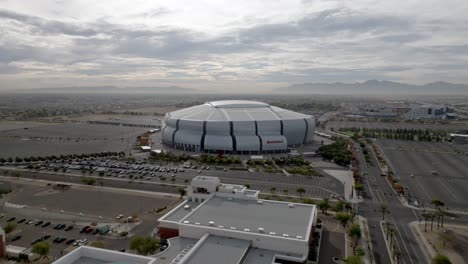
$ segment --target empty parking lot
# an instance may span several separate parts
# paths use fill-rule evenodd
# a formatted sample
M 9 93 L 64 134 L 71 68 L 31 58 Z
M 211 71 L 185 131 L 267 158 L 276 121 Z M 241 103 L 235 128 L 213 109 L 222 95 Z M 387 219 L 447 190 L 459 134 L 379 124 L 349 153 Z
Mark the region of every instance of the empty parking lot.
M 468 209 L 468 173 L 468 156 L 460 154 L 454 146 L 441 142 L 437 143 L 385 140 L 377 140 L 377 144 L 383 150 L 386 157 L 394 170 L 396 175 L 401 181 L 404 186 L 409 188 L 410 194 L 413 198 L 428 206 L 432 199 L 439 199 L 445 202 L 449 208 L 464 209 Z

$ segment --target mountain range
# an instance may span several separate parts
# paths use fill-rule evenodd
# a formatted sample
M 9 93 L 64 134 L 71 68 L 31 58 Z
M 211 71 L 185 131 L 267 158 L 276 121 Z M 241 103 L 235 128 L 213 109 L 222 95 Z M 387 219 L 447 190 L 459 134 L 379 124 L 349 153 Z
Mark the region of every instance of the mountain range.
M 127 87 L 105 86 L 81 86 L 77 87 L 65 87 L 43 88 L 16 90 L 15 92 L 31 93 L 29 92 L 37 93 L 133 93 L 143 93 L 170 94 L 191 93 L 195 93 L 199 91 L 195 90 L 176 86 L 158 87 Z
M 274 89 L 273 92 L 278 93 L 312 94 L 440 94 L 468 94 L 468 85 L 464 84 L 456 84 L 445 82 L 434 82 L 422 85 L 415 85 L 389 81 L 369 80 L 364 82 L 350 83 L 343 83 L 339 82 L 335 83 L 312 83 L 294 84 L 287 87 Z

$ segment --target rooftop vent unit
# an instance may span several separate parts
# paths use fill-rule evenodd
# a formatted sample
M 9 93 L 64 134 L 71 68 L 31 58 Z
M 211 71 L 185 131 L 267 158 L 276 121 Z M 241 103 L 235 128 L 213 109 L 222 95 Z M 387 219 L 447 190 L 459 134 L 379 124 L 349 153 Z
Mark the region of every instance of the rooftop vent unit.
M 303 239 L 303 237 L 298 235 L 298 236 L 295 237 L 298 239 Z
M 264 233 L 264 228 L 260 227 L 259 226 L 258 230 L 260 233 Z
M 182 223 L 187 224 L 191 223 L 189 222 L 191 221 L 187 221 L 187 220 Z
M 276 235 L 276 233 L 275 232 L 271 232 L 268 234 L 272 235 Z
M 260 200 L 256 202 L 259 204 L 263 204 L 263 201 Z
M 209 221 L 209 225 L 212 226 L 214 226 L 215 222 L 213 221 Z
M 246 228 L 243 230 L 246 232 L 250 232 L 250 229 Z
M 283 237 L 289 237 L 289 235 L 287 234 L 283 234 Z
M 289 203 L 288 206 L 289 208 L 293 208 L 296 206 L 292 203 Z

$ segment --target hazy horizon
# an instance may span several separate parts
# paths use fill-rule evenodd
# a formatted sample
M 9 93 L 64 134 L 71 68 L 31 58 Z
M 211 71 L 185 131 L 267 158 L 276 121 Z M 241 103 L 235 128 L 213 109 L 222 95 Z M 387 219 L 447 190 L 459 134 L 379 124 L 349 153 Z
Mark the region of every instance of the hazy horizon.
M 367 0 L 347 1 L 316 1 L 312 0 L 278 1 L 237 1 L 227 4 L 216 1 L 160 1 L 154 3 L 146 1 L 96 2 L 75 0 L 65 1 L 18 1 L 0 0 L 0 30 L 0 91 L 38 88 L 111 86 L 126 87 L 161 87 L 174 86 L 211 92 L 265 92 L 301 83 L 353 83 L 376 79 L 420 85 L 439 81 L 468 84 L 468 41 L 468 2 L 459 0 L 439 1 L 394 1 L 388 2 Z

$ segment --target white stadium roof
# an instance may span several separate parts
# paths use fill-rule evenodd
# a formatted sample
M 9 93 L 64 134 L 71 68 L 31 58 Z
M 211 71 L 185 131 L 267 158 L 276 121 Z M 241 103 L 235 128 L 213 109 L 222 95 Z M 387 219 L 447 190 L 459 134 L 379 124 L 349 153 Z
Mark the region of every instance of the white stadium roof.
M 208 102 L 204 104 L 183 109 L 169 113 L 170 117 L 182 120 L 201 121 L 251 121 L 255 120 L 259 121 L 266 120 L 283 120 L 308 118 L 309 116 L 270 105 L 261 102 L 253 101 L 231 100 L 233 101 L 222 101 Z

